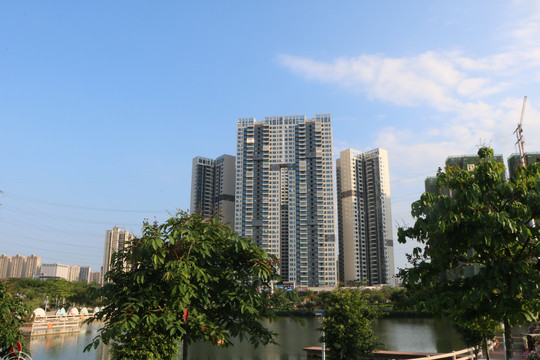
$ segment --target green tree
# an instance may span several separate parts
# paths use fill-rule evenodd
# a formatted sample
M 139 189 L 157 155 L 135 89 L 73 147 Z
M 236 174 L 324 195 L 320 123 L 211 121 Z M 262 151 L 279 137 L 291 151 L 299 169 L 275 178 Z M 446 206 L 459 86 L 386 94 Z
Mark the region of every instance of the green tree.
M 478 358 L 480 348 L 479 344 L 480 344 L 486 359 L 489 360 L 490 356 L 488 346 L 488 339 L 492 339 L 496 335 L 496 331 L 500 331 L 499 322 L 487 317 L 473 319 L 474 321 L 468 319 L 464 322 L 459 323 L 460 319 L 455 318 L 453 324 L 454 327 L 461 336 L 467 347 L 475 347 L 475 357 Z
M 222 224 L 218 218 L 207 219 L 181 212 L 161 225 L 144 224 L 142 237 L 134 239 L 125 250 L 116 254 L 113 258 L 112 269 L 105 275 L 108 282 L 100 291 L 105 306 L 95 319 L 106 322 L 100 333 L 86 349 L 97 347 L 100 340 L 106 344 L 113 342 L 112 352 L 115 359 L 171 359 L 176 357 L 180 341 L 183 345 L 184 359 L 187 359 L 188 345 L 197 340 L 209 341 L 218 346 L 229 346 L 234 336 L 245 337 L 255 345 L 273 342 L 274 334 L 262 325 L 261 320 L 274 315 L 269 294 L 263 289 L 270 289 L 270 282 L 280 279 L 276 269 L 277 259 L 259 247 L 250 239 L 238 237 L 230 227 Z
M 323 327 L 324 334 L 321 341 L 324 341 L 329 350 L 330 359 L 334 360 L 349 359 L 361 359 L 373 352 L 379 345 L 371 327 L 372 320 L 376 319 L 380 314 L 376 307 L 370 305 L 361 292 L 357 290 L 347 289 L 337 289 L 323 295 L 323 308 L 324 312 Z
M 45 280 L 25 278 L 11 278 L 7 280 L 8 287 L 12 289 L 11 293 L 18 293 L 24 298 L 27 304 L 34 308 L 39 307 L 43 307 L 47 296 L 54 306 L 57 295 L 59 298 L 59 306 L 62 307 L 63 297 L 66 301 L 65 306 L 77 305 L 94 306 L 98 304 L 95 293 L 98 287 L 96 283 L 88 284 L 82 281 L 74 282 L 69 282 L 63 279 L 55 279 Z
M 300 300 L 297 290 L 288 291 L 284 289 L 278 289 L 280 288 L 274 290 L 273 294 L 271 296 L 271 302 L 272 306 L 276 311 L 277 309 L 281 314 L 289 312 L 294 311 Z
M 21 328 L 24 323 L 29 320 L 31 313 L 30 309 L 25 305 L 24 301 L 21 297 L 12 295 L 8 290 L 5 282 L 0 281 L 0 358 L 1 358 L 9 354 L 11 347 L 15 348 L 17 341 L 24 345 L 24 339 Z
M 479 162 L 471 173 L 456 167 L 449 167 L 437 174 L 437 186 L 440 194 L 424 193 L 412 206 L 412 216 L 416 219 L 413 227 L 398 229 L 398 241 L 404 243 L 410 238 L 425 246 L 414 248 L 409 260 L 413 266 L 400 272 L 403 282 L 415 297 L 417 306 L 430 312 L 448 317 L 460 326 L 473 329 L 479 326 L 489 327 L 487 333 L 494 331 L 494 324 L 500 322 L 504 324 L 507 358 L 512 359 L 511 332 L 512 326 L 525 323 L 537 317 L 540 307 L 540 259 L 539 227 L 534 227 L 534 219 L 540 218 L 540 164 L 533 164 L 520 170 L 508 181 L 504 181 L 505 166 L 492 160 L 493 150 L 484 147 L 478 150 Z

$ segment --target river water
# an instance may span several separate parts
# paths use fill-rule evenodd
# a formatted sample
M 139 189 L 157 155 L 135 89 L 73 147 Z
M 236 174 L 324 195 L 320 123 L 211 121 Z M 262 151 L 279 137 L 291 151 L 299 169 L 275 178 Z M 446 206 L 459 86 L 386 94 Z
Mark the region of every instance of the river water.
M 303 318 L 304 325 L 290 318 L 279 318 L 268 325 L 271 329 L 279 334 L 276 340 L 280 345 L 271 345 L 255 349 L 248 342 L 238 342 L 234 346 L 223 349 L 218 349 L 207 343 L 201 343 L 193 344 L 190 348 L 190 360 L 213 360 L 217 359 L 230 360 L 286 360 L 306 359 L 306 355 L 302 348 L 310 346 L 320 346 L 318 340 L 320 336 L 320 323 L 314 318 Z M 448 352 L 465 348 L 464 344 L 449 323 L 432 319 L 412 318 L 382 318 L 372 323 L 375 332 L 387 350 L 430 352 Z M 75 359 L 108 360 L 108 349 L 102 345 L 88 353 L 83 353 L 83 349 L 97 334 L 99 323 L 83 327 L 80 333 L 47 337 L 36 337 L 31 339 L 30 348 L 33 360 L 71 360 Z

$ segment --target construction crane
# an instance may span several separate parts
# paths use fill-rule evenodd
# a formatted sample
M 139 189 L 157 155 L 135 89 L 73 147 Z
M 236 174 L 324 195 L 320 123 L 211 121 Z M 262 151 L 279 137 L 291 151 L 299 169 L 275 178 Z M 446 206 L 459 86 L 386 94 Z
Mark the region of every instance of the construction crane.
M 527 100 L 527 96 L 524 96 L 521 114 L 520 121 L 514 133 L 516 133 L 517 138 L 517 142 L 516 143 L 519 147 L 519 153 L 521 165 L 524 167 L 528 164 L 526 164 L 526 158 L 524 148 L 523 131 L 522 126 L 524 115 L 525 108 Z
M 514 133 L 516 133 L 517 139 L 517 143 L 515 143 L 519 145 L 519 154 L 520 158 L 521 166 L 526 167 L 527 165 L 526 157 L 524 149 L 524 142 L 522 133 L 523 131 L 522 126 L 524 115 L 525 108 L 527 100 L 527 96 L 524 96 L 521 114 L 520 121 Z M 535 226 L 535 220 L 534 218 L 529 221 L 529 225 L 534 228 Z

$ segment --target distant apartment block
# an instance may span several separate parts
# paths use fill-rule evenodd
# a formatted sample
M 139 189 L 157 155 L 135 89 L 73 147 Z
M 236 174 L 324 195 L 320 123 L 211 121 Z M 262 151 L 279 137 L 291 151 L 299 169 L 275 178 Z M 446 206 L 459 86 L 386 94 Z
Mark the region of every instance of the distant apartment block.
M 8 276 L 8 277 L 13 278 L 23 278 L 23 274 L 25 273 L 26 257 L 18 254 L 17 255 L 12 257 L 11 260 L 10 270 Z
M 90 277 L 90 282 L 92 283 L 96 283 L 102 285 L 102 272 L 100 271 L 98 272 L 91 272 Z
M 31 255 L 26 258 L 25 268 L 23 276 L 25 278 L 32 278 L 34 274 L 38 274 L 40 273 L 41 263 L 41 256 Z
M 27 256 L 23 256 L 19 255 L 14 256 L 0 255 L 0 278 L 32 278 L 34 274 L 39 273 L 41 264 L 41 257 L 34 255 Z
M 386 150 L 379 148 L 364 153 L 353 149 L 348 149 L 341 152 L 340 157 L 336 162 L 338 208 L 339 256 L 339 280 L 347 285 L 364 281 L 369 285 L 395 284 L 394 269 L 394 250 L 393 243 L 389 169 L 388 164 L 388 155 Z
M 7 278 L 9 273 L 11 260 L 11 256 L 8 256 L 4 254 L 0 256 L 0 279 L 5 278 Z
M 477 155 L 452 155 L 447 158 L 445 162 L 445 167 L 451 167 L 456 166 L 462 170 L 465 170 L 472 174 L 480 159 Z M 434 194 L 439 194 L 447 196 L 452 196 L 452 192 L 447 188 L 437 189 L 436 183 L 438 178 L 432 176 L 425 179 L 425 191 Z M 446 272 L 443 276 L 450 278 L 457 276 L 463 276 L 468 277 L 477 274 L 480 268 L 477 264 L 463 267 L 463 273 L 458 275 L 450 271 Z M 493 160 L 502 164 L 504 164 L 503 156 L 499 154 L 493 155 Z M 504 171 L 501 177 L 505 180 L 507 179 L 507 175 Z
M 116 226 L 111 230 L 106 231 L 104 251 L 103 265 L 103 269 L 102 274 L 103 278 L 100 282 L 102 285 L 104 282 L 103 280 L 105 275 L 110 269 L 111 262 L 113 254 L 118 251 L 123 249 L 126 243 L 132 239 L 133 235 L 126 231 L 119 228 Z
M 91 282 L 90 281 L 91 273 L 91 267 L 89 266 L 81 266 L 80 269 L 79 274 L 78 281 L 83 281 L 87 283 Z
M 221 214 L 223 223 L 229 224 L 234 228 L 235 185 L 235 157 L 230 155 L 223 155 L 215 159 L 212 159 L 200 156 L 195 157 L 192 162 L 192 175 L 191 192 L 190 211 L 192 214 L 196 213 L 205 218 L 211 217 L 217 214 Z
M 56 277 L 64 279 L 69 281 L 70 271 L 70 266 L 66 264 L 52 263 L 54 264 L 42 264 L 41 267 L 41 274 L 46 277 Z
M 478 155 L 456 155 L 450 156 L 446 159 L 446 166 L 453 166 L 457 165 L 460 169 L 470 171 L 468 172 L 473 172 L 479 161 Z M 504 164 L 503 156 L 499 154 L 495 154 L 493 157 L 493 160 L 502 164 Z M 506 174 L 503 174 L 505 180 L 506 178 Z
M 478 163 L 479 159 L 478 155 L 452 155 L 446 158 L 445 165 L 447 167 L 458 166 L 461 170 L 466 170 L 471 173 L 473 172 Z M 431 193 L 441 193 L 445 195 L 449 195 L 448 189 L 441 189 L 439 192 L 437 189 L 436 182 L 437 178 L 434 176 L 430 176 L 425 179 L 425 191 Z M 503 156 L 499 154 L 495 154 L 493 158 L 494 161 L 504 164 Z M 506 181 L 507 178 L 506 173 L 503 173 L 503 177 Z M 509 166 L 510 164 L 510 158 L 509 160 Z
M 77 281 L 79 280 L 80 266 L 78 265 L 73 265 L 69 267 L 69 272 L 68 281 Z
M 512 155 L 508 157 L 507 161 L 508 165 L 509 176 L 512 177 L 518 167 L 522 166 L 520 156 L 517 154 L 512 154 Z M 529 165 L 535 163 L 540 162 L 540 152 L 534 152 L 530 153 L 525 153 L 525 157 L 526 165 Z
M 5 278 L 51 278 L 58 277 L 70 281 L 76 281 L 80 280 L 82 274 L 84 281 L 88 282 L 90 275 L 90 267 L 81 267 L 78 265 L 70 265 L 54 263 L 55 264 L 41 264 L 41 257 L 36 255 L 31 255 L 27 257 L 19 255 L 13 256 L 8 256 L 4 254 L 0 256 L 0 279 Z
M 265 117 L 263 121 L 258 122 L 253 118 L 239 118 L 237 124 L 237 133 L 235 231 L 241 236 L 252 238 L 258 245 L 279 258 L 282 279 L 303 287 L 314 287 L 335 286 L 337 279 L 336 268 L 332 134 L 330 114 L 320 114 L 309 120 L 303 115 Z
M 437 177 L 433 176 L 430 176 L 426 178 L 424 182 L 425 188 L 425 192 L 436 194 L 438 193 L 437 188 Z M 443 192 L 445 195 L 449 195 L 447 193 Z
M 38 273 L 41 264 L 41 260 L 40 256 L 32 255 L 28 257 L 23 256 L 19 255 L 14 256 L 10 256 L 4 255 L 0 256 L 0 278 L 31 278 L 34 274 Z

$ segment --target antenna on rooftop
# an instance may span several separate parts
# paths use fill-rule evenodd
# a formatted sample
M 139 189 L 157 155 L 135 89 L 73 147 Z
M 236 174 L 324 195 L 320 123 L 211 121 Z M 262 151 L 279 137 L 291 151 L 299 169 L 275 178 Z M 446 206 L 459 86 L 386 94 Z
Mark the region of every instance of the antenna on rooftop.
M 526 164 L 526 159 L 524 149 L 523 131 L 522 126 L 524 115 L 525 108 L 527 100 L 527 96 L 524 96 L 521 114 L 520 121 L 514 133 L 516 133 L 517 140 L 516 144 L 520 145 L 519 146 L 519 153 L 521 165 L 524 167 L 528 164 Z

